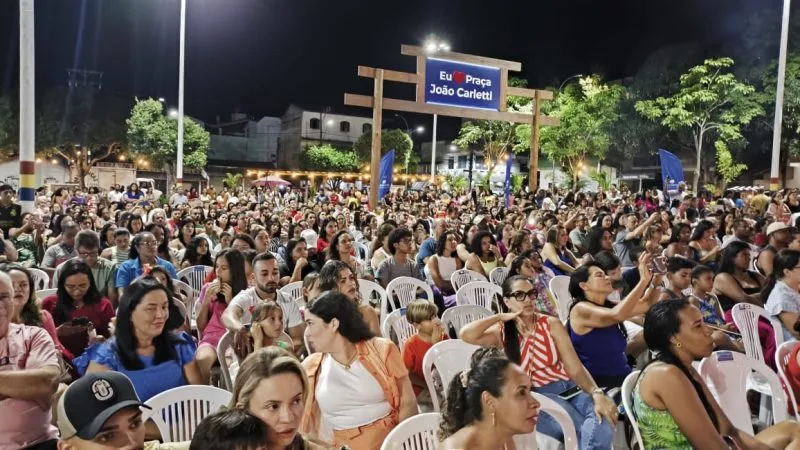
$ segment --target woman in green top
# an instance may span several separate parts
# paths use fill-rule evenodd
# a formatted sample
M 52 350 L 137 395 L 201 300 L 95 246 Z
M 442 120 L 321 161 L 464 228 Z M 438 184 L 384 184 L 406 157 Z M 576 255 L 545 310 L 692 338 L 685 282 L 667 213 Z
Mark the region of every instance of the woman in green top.
M 680 449 L 727 450 L 731 448 L 748 449 L 793 449 L 800 445 L 800 425 L 795 422 L 782 422 L 762 431 L 754 437 L 734 427 L 712 395 L 691 363 L 711 355 L 713 348 L 711 330 L 704 322 L 701 312 L 684 299 L 669 299 L 657 303 L 646 313 L 644 325 L 644 337 L 649 348 L 658 353 L 658 357 L 645 367 L 633 391 L 633 412 L 637 419 L 645 450 L 658 449 Z
M 17 263 L 26 268 L 36 267 L 38 261 L 37 252 L 37 245 L 41 245 L 44 226 L 40 218 L 29 213 L 22 214 L 22 222 L 23 226 L 16 231 L 16 236 L 10 233 L 11 242 L 18 251 L 18 256 Z

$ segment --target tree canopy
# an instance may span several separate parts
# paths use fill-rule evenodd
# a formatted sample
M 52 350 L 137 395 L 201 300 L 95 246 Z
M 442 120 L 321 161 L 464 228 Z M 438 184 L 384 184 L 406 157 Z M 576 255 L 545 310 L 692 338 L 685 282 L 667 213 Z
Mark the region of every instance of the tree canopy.
M 300 167 L 304 170 L 314 170 L 336 172 L 359 172 L 359 160 L 355 152 L 347 150 L 341 150 L 328 145 L 306 147 L 301 153 L 300 158 Z
M 413 148 L 413 141 L 407 133 L 398 129 L 382 130 L 381 137 L 381 157 L 392 149 L 395 149 L 395 165 L 407 169 L 411 160 L 411 152 Z M 371 161 L 371 155 L 372 135 L 370 131 L 360 136 L 353 145 L 354 152 L 357 156 L 359 162 L 363 163 Z

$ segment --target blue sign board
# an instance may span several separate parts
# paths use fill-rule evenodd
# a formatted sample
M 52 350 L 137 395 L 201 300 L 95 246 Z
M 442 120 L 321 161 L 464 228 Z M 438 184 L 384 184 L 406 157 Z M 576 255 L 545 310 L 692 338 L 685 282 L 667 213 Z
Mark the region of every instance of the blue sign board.
M 427 57 L 425 73 L 425 103 L 498 111 L 500 106 L 501 73 L 499 68 L 458 62 Z

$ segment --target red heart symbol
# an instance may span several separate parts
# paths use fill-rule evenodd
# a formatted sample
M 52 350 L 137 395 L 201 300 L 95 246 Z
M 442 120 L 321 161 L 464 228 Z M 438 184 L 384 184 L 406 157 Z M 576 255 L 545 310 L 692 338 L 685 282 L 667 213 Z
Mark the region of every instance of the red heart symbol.
M 453 74 L 453 78 L 456 83 L 460 84 L 464 82 L 465 80 L 465 73 L 460 71 L 454 71 Z

